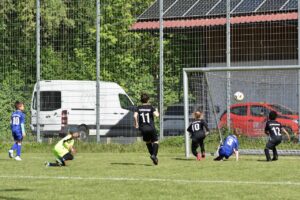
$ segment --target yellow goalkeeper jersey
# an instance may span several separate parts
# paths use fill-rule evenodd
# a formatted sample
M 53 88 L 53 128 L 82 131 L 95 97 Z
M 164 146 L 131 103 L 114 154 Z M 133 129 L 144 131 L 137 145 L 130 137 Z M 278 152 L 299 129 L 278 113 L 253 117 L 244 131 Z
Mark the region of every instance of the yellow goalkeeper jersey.
M 68 135 L 62 139 L 56 144 L 54 148 L 54 152 L 55 156 L 62 157 L 69 152 L 70 152 L 70 150 L 74 144 L 74 138 L 73 140 L 72 135 L 68 134 L 70 135 Z

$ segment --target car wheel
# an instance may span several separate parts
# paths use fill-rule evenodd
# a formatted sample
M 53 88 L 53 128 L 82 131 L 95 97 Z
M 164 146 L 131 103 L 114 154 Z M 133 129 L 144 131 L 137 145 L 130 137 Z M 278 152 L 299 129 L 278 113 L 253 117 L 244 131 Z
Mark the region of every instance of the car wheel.
M 89 131 L 87 127 L 83 126 L 79 126 L 78 130 L 79 128 L 79 139 L 82 141 L 87 141 L 89 136 Z

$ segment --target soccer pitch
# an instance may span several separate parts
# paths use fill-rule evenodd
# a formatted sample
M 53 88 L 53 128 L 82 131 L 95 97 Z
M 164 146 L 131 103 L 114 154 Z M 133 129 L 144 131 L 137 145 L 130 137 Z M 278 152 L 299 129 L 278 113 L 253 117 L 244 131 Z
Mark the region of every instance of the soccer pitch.
M 279 161 L 273 162 L 264 162 L 264 156 L 241 156 L 239 163 L 232 158 L 227 161 L 219 162 L 212 161 L 213 157 L 209 156 L 205 160 L 199 161 L 192 159 L 186 160 L 181 154 L 169 154 L 163 153 L 159 154 L 159 166 L 154 166 L 146 153 L 79 153 L 69 167 L 47 168 L 42 164 L 47 160 L 52 161 L 54 157 L 50 154 L 28 153 L 23 154 L 23 161 L 19 162 L 8 159 L 6 154 L 1 153 L 0 158 L 0 199 L 18 200 L 33 199 L 146 199 L 216 199 L 238 199 L 295 199 L 299 197 L 300 177 L 298 157 L 279 157 Z

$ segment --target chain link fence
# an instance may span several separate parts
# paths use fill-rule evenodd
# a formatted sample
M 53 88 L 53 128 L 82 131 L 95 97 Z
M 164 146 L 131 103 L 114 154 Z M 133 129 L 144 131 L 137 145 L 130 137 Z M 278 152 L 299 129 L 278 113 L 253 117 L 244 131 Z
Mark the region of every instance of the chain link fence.
M 64 134 L 70 126 L 80 127 L 82 140 L 96 141 L 97 113 L 96 101 L 97 53 L 100 71 L 100 105 L 99 109 L 100 141 L 105 142 L 131 143 L 140 139 L 138 131 L 133 128 L 133 111 L 135 106 L 139 104 L 139 96 L 143 91 L 151 95 L 151 103 L 162 111 L 163 120 L 156 120 L 156 125 L 162 136 L 184 135 L 183 83 L 182 69 L 200 67 L 298 65 L 298 0 L 292 0 L 169 0 L 123 0 L 117 1 L 97 0 L 33 0 L 23 1 L 1 0 L 0 5 L 0 84 L 1 88 L 0 95 L 1 101 L 0 124 L 1 140 L 11 141 L 9 123 L 14 101 L 19 100 L 24 101 L 26 106 L 26 128 L 29 133 L 27 140 L 32 141 L 36 140 L 37 128 L 36 120 L 39 115 L 39 130 L 42 137 Z M 196 79 L 194 83 L 197 104 L 203 107 L 208 106 L 206 85 Z M 40 87 L 35 87 L 37 80 L 37 1 L 40 5 Z M 100 34 L 96 26 L 97 18 L 96 7 L 98 1 L 100 8 Z M 160 14 L 160 3 L 163 3 L 163 24 L 159 24 Z M 100 48 L 97 52 L 97 33 L 100 37 Z M 227 102 L 220 112 L 224 112 L 232 102 Z M 160 53 L 162 49 L 159 44 L 163 44 L 163 61 Z M 161 35 L 159 30 L 163 30 L 163 41 Z

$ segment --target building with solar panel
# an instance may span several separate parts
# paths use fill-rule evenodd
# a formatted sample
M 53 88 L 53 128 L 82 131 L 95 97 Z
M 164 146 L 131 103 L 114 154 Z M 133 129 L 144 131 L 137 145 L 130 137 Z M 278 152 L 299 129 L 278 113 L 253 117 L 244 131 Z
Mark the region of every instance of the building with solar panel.
M 298 0 L 231 0 L 230 3 L 231 40 L 230 44 L 231 56 L 231 66 L 262 66 L 285 65 L 297 65 L 298 61 L 298 15 L 297 11 L 298 5 Z M 182 68 L 207 67 L 226 67 L 226 0 L 164 0 L 164 4 L 163 8 L 164 12 L 164 34 L 169 46 L 165 47 L 170 51 L 176 53 L 165 53 L 165 68 L 173 67 L 178 65 Z M 246 102 L 249 95 L 246 94 L 251 92 L 251 98 L 247 101 L 258 101 L 262 95 L 266 96 L 266 102 L 281 104 L 296 110 L 297 108 L 297 101 L 291 97 L 297 90 L 297 85 L 279 84 L 284 93 L 276 94 L 270 94 L 265 92 L 270 88 L 267 85 L 254 83 L 244 83 L 232 81 L 232 89 L 238 91 L 243 91 L 246 95 Z M 137 31 L 158 34 L 159 30 L 159 1 L 156 1 L 138 17 L 136 22 L 132 25 L 131 29 Z M 204 84 L 200 82 L 198 84 L 193 82 L 194 89 L 195 103 L 204 107 L 208 105 L 208 99 Z M 213 91 L 214 95 L 221 94 L 224 89 L 224 83 L 217 80 L 211 80 L 216 89 Z M 222 113 L 226 108 L 226 95 L 218 98 L 216 103 Z M 173 70 L 174 76 L 181 76 L 182 71 L 178 69 L 177 71 Z M 279 96 L 275 100 L 270 100 L 272 95 Z

